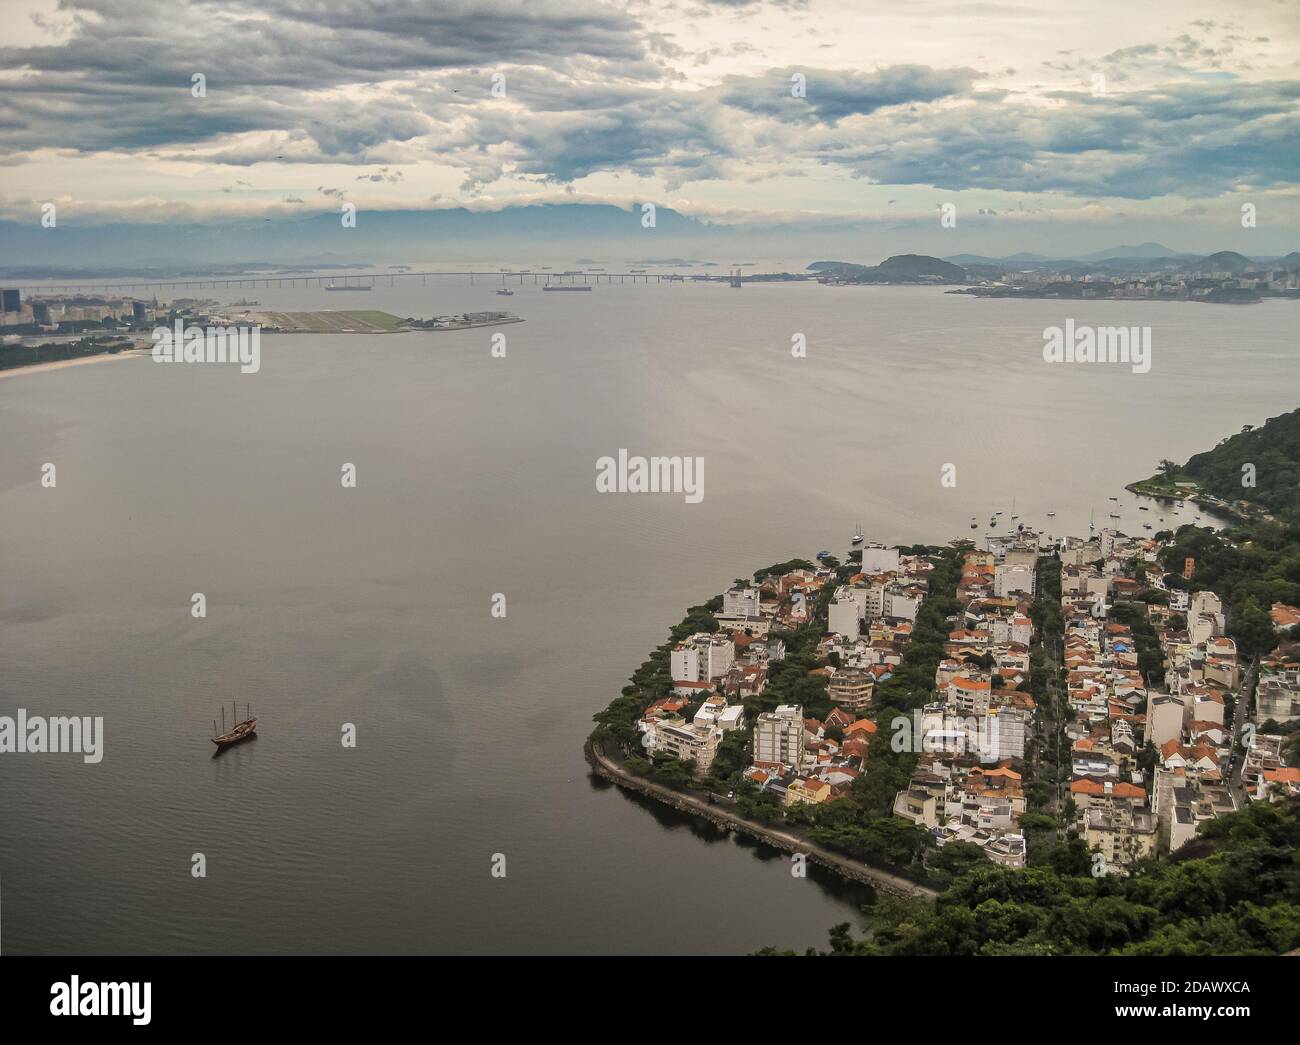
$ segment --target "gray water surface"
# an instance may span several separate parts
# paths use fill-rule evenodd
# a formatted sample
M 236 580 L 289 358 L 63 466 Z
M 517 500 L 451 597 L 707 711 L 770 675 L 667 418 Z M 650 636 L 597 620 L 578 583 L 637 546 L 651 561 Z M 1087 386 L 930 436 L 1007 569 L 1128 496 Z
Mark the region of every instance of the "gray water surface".
M 1133 531 L 1158 511 L 1138 513 L 1122 485 L 1296 405 L 1293 302 L 1237 308 L 1186 303 L 977 301 L 931 288 L 685 285 L 546 294 L 527 286 L 506 300 L 482 286 L 398 287 L 342 296 L 317 289 L 241 291 L 276 309 L 383 308 L 402 316 L 509 307 L 527 321 L 507 328 L 508 358 L 490 357 L 490 330 L 357 336 L 264 335 L 261 373 L 125 359 L 0 379 L 0 713 L 104 715 L 105 759 L 93 766 L 72 755 L 0 754 L 0 947 L 15 952 L 613 952 L 698 953 L 825 945 L 829 926 L 856 919 L 859 894 L 833 881 L 792 879 L 787 862 L 591 780 L 580 751 L 592 719 L 687 608 L 760 566 L 829 547 L 842 553 L 857 521 L 883 542 L 947 541 L 998 509 L 1059 533 L 1103 524 L 1115 494 Z M 1153 370 L 1044 364 L 1041 330 L 1071 317 L 1078 323 L 1151 325 Z M 618 452 L 704 456 L 706 496 L 597 494 L 595 460 Z M 214 760 L 210 723 L 231 700 L 254 705 L 260 737 Z M 342 464 L 357 465 L 357 489 L 340 486 Z M 207 595 L 207 619 L 190 616 L 193 593 Z M 57 487 L 40 486 L 43 463 L 57 464 Z M 940 486 L 943 464 L 957 464 L 957 488 Z M 342 724 L 356 724 L 356 750 L 340 745 Z M 507 878 L 489 875 L 493 853 L 506 855 Z M 808 358 L 791 357 L 793 334 L 806 335 Z M 490 615 L 495 592 L 507 595 L 506 619 Z M 196 852 L 206 855 L 207 878 L 189 873 Z

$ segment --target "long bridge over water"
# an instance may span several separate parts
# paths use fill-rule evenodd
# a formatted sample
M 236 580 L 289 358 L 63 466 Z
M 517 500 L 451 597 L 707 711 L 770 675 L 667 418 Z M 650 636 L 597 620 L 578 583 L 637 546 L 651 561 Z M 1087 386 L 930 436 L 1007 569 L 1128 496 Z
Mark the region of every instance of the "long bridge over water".
M 505 285 L 546 285 L 651 284 L 695 282 L 735 282 L 731 275 L 630 272 L 576 271 L 555 272 L 534 270 L 490 271 L 463 270 L 459 271 L 387 271 L 362 273 L 306 274 L 249 274 L 238 276 L 169 278 L 152 279 L 139 277 L 110 280 L 47 282 L 19 286 L 25 295 L 129 292 L 149 290 L 195 290 L 225 288 L 344 287 L 366 288 L 383 285 L 396 286 L 418 278 L 426 287 L 430 278 L 467 277 L 472 286 L 476 281 Z

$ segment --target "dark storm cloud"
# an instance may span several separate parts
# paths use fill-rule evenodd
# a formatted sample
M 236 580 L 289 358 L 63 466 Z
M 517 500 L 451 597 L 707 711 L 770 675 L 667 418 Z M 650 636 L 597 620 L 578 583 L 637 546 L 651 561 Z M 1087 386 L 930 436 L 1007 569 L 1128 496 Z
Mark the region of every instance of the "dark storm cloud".
M 376 82 L 414 72 L 501 64 L 551 64 L 578 53 L 609 61 L 639 62 L 646 54 L 638 23 L 612 5 L 565 0 L 383 0 L 225 0 L 184 4 L 166 0 L 66 0 L 62 6 L 76 17 L 76 30 L 66 43 L 32 47 L 0 47 L 0 68 L 29 68 L 56 87 L 70 77 L 89 78 L 96 83 L 166 86 L 189 82 L 191 72 L 202 71 L 229 86 L 280 86 L 314 90 L 353 83 Z
M 322 158 L 343 158 L 384 142 L 409 140 L 431 130 L 430 120 L 406 101 L 344 99 L 330 89 L 386 82 L 439 71 L 476 69 L 475 81 L 487 84 L 490 69 L 506 62 L 564 66 L 574 61 L 617 62 L 621 77 L 650 73 L 636 22 L 609 5 L 546 0 L 426 3 L 413 0 L 297 0 L 179 4 L 154 0 L 64 0 L 75 26 L 66 42 L 38 47 L 0 47 L 0 69 L 19 70 L 23 75 L 0 82 L 0 146 L 12 153 L 51 145 L 87 152 L 185 146 L 250 131 L 277 131 L 316 143 Z M 265 150 L 240 150 L 227 157 L 235 162 L 266 160 Z M 206 76 L 206 97 L 195 99 L 190 91 L 194 73 Z
M 819 121 L 831 124 L 851 115 L 869 114 L 885 107 L 917 102 L 928 102 L 969 92 L 978 75 L 973 69 L 937 69 L 916 65 L 900 65 L 869 73 L 857 73 L 838 70 L 791 67 L 775 70 L 762 77 L 728 76 L 723 83 L 723 101 L 736 108 L 792 122 Z M 797 75 L 804 77 L 805 97 L 795 97 L 792 92 L 793 78 Z
M 879 121 L 866 129 L 867 144 L 839 141 L 827 147 L 826 160 L 883 183 L 928 184 L 947 189 L 987 188 L 1020 191 L 1057 191 L 1074 194 L 1142 199 L 1165 195 L 1213 195 L 1240 186 L 1263 188 L 1291 185 L 1300 156 L 1300 83 L 1190 84 L 1098 98 L 1081 93 L 1056 97 L 1060 105 L 1050 108 L 1018 102 L 975 103 L 937 111 L 882 114 Z
M 1245 83 L 1223 74 L 1094 97 L 1086 91 L 1059 91 L 1028 98 L 988 87 L 976 69 L 900 65 L 864 72 L 791 66 L 702 87 L 661 65 L 660 25 L 641 25 L 627 8 L 581 0 L 485 0 L 432 3 L 419 0 L 226 0 L 185 5 L 157 0 L 64 0 L 74 24 L 63 43 L 0 50 L 0 66 L 20 71 L 0 81 L 0 163 L 20 163 L 25 153 L 44 147 L 80 152 L 158 152 L 237 166 L 278 160 L 393 166 L 408 159 L 433 159 L 462 171 L 466 186 L 484 186 L 511 174 L 562 185 L 601 171 L 659 178 L 670 190 L 699 179 L 792 177 L 824 167 L 881 183 L 1142 198 L 1166 194 L 1213 195 L 1235 188 L 1290 185 L 1300 157 L 1300 82 Z M 1180 37 L 1173 48 L 1143 45 L 1112 52 L 1101 61 L 1109 74 L 1193 49 L 1205 60 L 1207 49 Z M 191 75 L 207 76 L 207 97 L 191 97 Z M 494 71 L 506 76 L 505 98 L 489 93 Z M 792 97 L 791 78 L 798 72 L 806 82 L 806 98 Z

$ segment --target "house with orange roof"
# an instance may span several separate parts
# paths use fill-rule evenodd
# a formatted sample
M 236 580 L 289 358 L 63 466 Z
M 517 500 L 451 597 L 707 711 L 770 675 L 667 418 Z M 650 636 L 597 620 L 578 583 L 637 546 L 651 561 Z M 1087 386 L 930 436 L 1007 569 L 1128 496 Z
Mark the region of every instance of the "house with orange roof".
M 646 710 L 646 716 L 658 714 L 670 715 L 679 713 L 689 702 L 685 696 L 675 696 L 663 698 L 649 705 Z
M 1085 778 L 1073 780 L 1070 786 L 1071 796 L 1079 810 L 1084 810 L 1097 801 L 1121 801 L 1145 806 L 1147 799 L 1145 788 L 1134 784 L 1119 780 L 1101 780 Z
M 1281 801 L 1285 799 L 1300 798 L 1300 767 L 1281 767 L 1274 769 L 1263 769 L 1258 779 L 1255 795 L 1256 800 Z
M 832 708 L 832 710 L 825 719 L 825 725 L 829 728 L 838 728 L 842 730 L 856 721 L 856 716 L 853 712 L 845 710 L 837 706 Z
M 821 779 L 800 777 L 794 780 L 787 789 L 785 800 L 787 806 L 802 804 L 816 805 L 831 800 L 832 788 L 829 783 Z

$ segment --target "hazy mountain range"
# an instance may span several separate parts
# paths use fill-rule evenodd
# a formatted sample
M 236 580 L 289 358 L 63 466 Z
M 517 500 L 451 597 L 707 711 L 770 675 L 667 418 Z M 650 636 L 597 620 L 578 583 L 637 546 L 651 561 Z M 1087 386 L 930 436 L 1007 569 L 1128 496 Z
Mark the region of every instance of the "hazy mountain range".
M 447 209 L 358 212 L 355 228 L 344 228 L 338 214 L 324 213 L 305 218 L 171 224 L 80 224 L 61 215 L 56 228 L 43 228 L 37 223 L 0 222 L 0 279 L 81 278 L 110 274 L 200 274 L 286 268 L 372 268 L 411 262 L 472 264 L 477 261 L 532 267 L 599 264 L 610 269 L 650 266 L 660 268 L 743 266 L 749 271 L 803 270 L 802 258 L 855 258 L 814 264 L 876 269 L 873 260 L 889 258 L 871 278 L 890 280 L 935 276 L 952 280 L 1000 271 L 1049 268 L 1064 272 L 1189 271 L 1211 252 L 1181 252 L 1151 242 L 1077 254 L 1020 253 L 998 257 L 967 253 L 939 257 L 871 248 L 874 239 L 860 223 L 714 224 L 659 206 L 652 227 L 643 226 L 641 209 L 602 204 L 576 203 L 515 206 L 495 210 Z M 1215 267 L 1237 272 L 1256 262 L 1277 262 L 1277 255 L 1252 257 L 1222 251 Z M 1292 252 L 1284 263 L 1296 264 L 1300 255 Z M 755 259 L 784 258 L 780 264 Z

